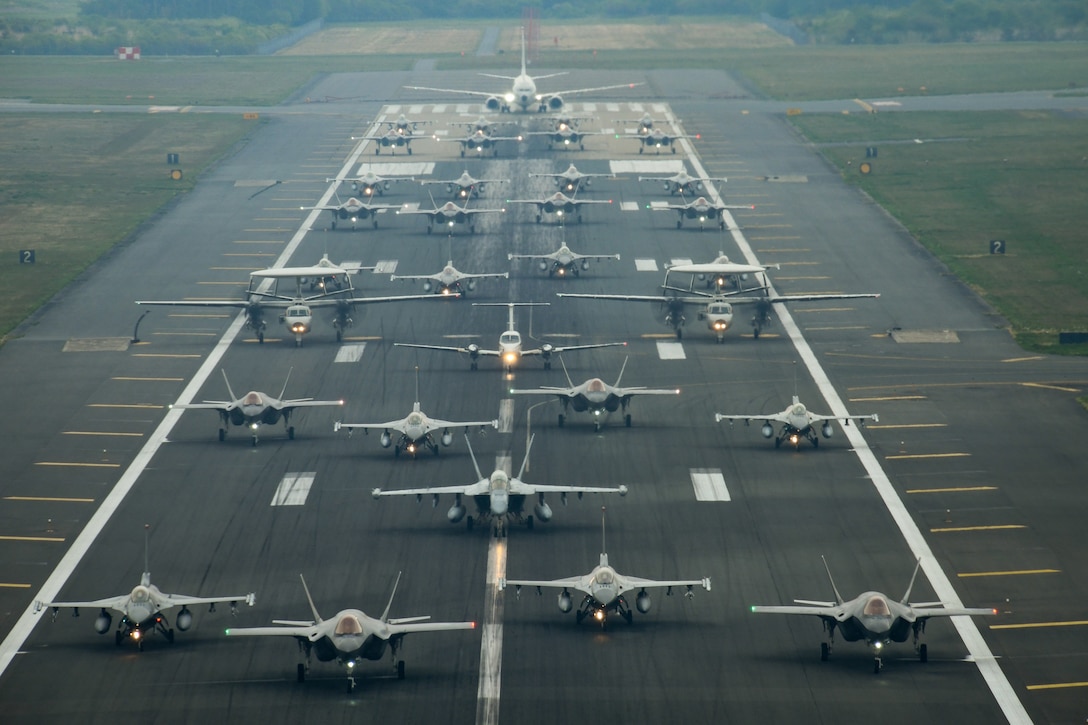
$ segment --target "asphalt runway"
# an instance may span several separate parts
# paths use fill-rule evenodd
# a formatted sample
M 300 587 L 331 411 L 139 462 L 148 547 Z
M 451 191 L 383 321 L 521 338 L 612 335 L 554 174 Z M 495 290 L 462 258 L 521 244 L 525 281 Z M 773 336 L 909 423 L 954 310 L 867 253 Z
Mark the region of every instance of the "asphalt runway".
M 1084 720 L 1088 661 L 1085 616 L 1083 409 L 1074 401 L 1088 383 L 1086 361 L 1028 355 L 1013 345 L 1002 320 L 791 133 L 778 114 L 762 110 L 723 72 L 656 71 L 643 87 L 572 104 L 594 118 L 585 151 L 548 151 L 541 138 L 501 146 L 498 157 L 460 158 L 451 123 L 475 119 L 477 107 L 455 96 L 401 90 L 403 84 L 481 88 L 483 80 L 466 73 L 332 74 L 299 93 L 171 209 L 51 302 L 0 354 L 0 398 L 5 402 L 0 627 L 12 632 L 0 653 L 0 706 L 5 722 L 239 721 L 557 722 L 603 716 L 652 722 L 854 722 L 878 716 L 888 723 Z M 469 434 L 480 468 L 518 470 L 534 433 L 527 482 L 629 486 L 627 497 L 598 494 L 557 502 L 551 523 L 512 527 L 504 540 L 445 521 L 452 500 L 373 499 L 369 491 L 474 482 L 476 475 L 463 437 L 436 456 L 396 459 L 374 436 L 333 434 L 333 422 L 381 421 L 405 416 L 415 398 L 417 365 L 422 410 L 442 418 L 503 418 L 501 430 Z M 354 278 L 363 295 L 408 294 L 421 288 L 387 276 L 434 272 L 450 259 L 463 271 L 511 271 L 510 280 L 484 280 L 469 298 L 358 306 L 341 345 L 323 311 L 299 348 L 271 314 L 264 344 L 229 311 L 155 307 L 143 319 L 133 300 L 240 299 L 252 269 L 284 262 L 296 266 L 329 258 L 381 266 Z M 999 608 L 999 616 L 972 620 L 991 656 L 977 663 L 954 624 L 934 619 L 926 631 L 930 662 L 921 664 L 908 643 L 892 647 L 878 676 L 864 644 L 837 642 L 829 662 L 819 661 L 820 621 L 751 614 L 749 606 L 833 597 L 819 557 L 825 556 L 844 597 L 875 588 L 898 600 L 907 586 L 920 545 L 927 555 L 911 601 L 933 601 L 941 588 L 927 573 L 946 575 L 962 605 Z M 673 336 L 656 305 L 555 298 L 555 291 L 654 294 L 670 260 L 710 261 L 719 252 L 782 265 L 769 276 L 777 293 L 879 292 L 880 298 L 802 303 L 754 340 L 742 306 L 721 345 L 691 313 L 681 341 Z M 408 677 L 398 682 L 388 660 L 362 663 L 360 686 L 349 695 L 339 666 L 315 662 L 305 685 L 296 682 L 297 646 L 286 638 L 228 640 L 223 629 L 311 617 L 298 576 L 303 574 L 323 617 L 352 606 L 380 615 L 398 572 L 404 573 L 389 614 L 479 623 L 476 631 L 410 635 L 402 652 Z M 615 414 L 599 432 L 578 413 L 557 427 L 558 404 L 509 397 L 508 388 L 564 384 L 563 370 L 526 357 L 509 377 L 492 358 L 473 371 L 463 355 L 393 347 L 394 342 L 495 345 L 507 310 L 469 302 L 548 301 L 551 307 L 517 311 L 518 329 L 530 340 L 563 345 L 626 340 L 629 346 L 568 353 L 562 358 L 574 383 L 596 375 L 612 383 L 627 357 L 624 384 L 682 388 L 680 397 L 636 399 L 631 429 Z M 428 234 L 421 218 L 382 213 L 379 228 L 329 228 L 330 214 L 304 211 L 332 194 L 326 178 L 354 172 L 360 164 L 421 166 L 421 178 L 498 177 L 477 203 L 506 205 L 506 213 L 479 217 L 476 233 Z M 647 208 L 667 196 L 632 170 L 595 183 L 584 196 L 613 203 L 586 209 L 583 224 L 535 223 L 533 207 L 505 203 L 554 188 L 530 173 L 648 168 L 679 161 L 730 180 L 718 188 L 727 203 L 756 205 L 733 213 L 731 229 L 676 227 L 674 213 Z M 205 596 L 256 593 L 255 607 L 194 609 L 195 624 L 172 644 L 156 634 L 141 650 L 93 632 L 94 611 L 33 614 L 34 598 L 93 599 L 130 591 L 143 571 L 143 525 L 150 525 L 151 580 L 165 591 Z M 651 578 L 712 578 L 713 589 L 688 598 L 656 592 L 650 613 L 598 627 L 559 612 L 553 592 L 496 592 L 496 578 L 560 578 L 590 571 L 600 555 L 603 505 L 610 562 L 622 573 Z M 215 413 L 167 411 L 174 401 L 225 398 L 221 367 L 235 389 L 286 395 L 345 400 L 344 408 L 302 411 L 291 441 L 279 425 L 262 428 L 257 446 L 236 429 L 218 443 Z M 715 424 L 713 413 L 772 413 L 795 395 L 817 412 L 879 413 L 880 420 L 852 438 L 840 427 L 818 447 L 776 448 L 754 426 Z M 359 149 L 352 139 L 398 113 L 433 122 L 408 155 Z M 678 154 L 640 154 L 626 127 L 643 113 L 679 118 L 691 139 Z M 621 254 L 570 279 L 550 279 L 528 261 L 509 262 L 505 254 L 551 252 L 563 241 L 578 253 Z M 314 481 L 302 505 L 272 505 L 281 482 L 303 473 Z M 393 184 L 381 202 L 428 206 L 424 186 Z M 720 474 L 719 500 L 697 500 L 694 480 Z M 585 73 L 579 87 L 644 79 L 617 74 Z M 996 671 L 1010 686 L 995 696 L 985 678 Z M 65 577 L 65 551 L 86 551 Z M 90 522 L 94 541 L 77 539 Z

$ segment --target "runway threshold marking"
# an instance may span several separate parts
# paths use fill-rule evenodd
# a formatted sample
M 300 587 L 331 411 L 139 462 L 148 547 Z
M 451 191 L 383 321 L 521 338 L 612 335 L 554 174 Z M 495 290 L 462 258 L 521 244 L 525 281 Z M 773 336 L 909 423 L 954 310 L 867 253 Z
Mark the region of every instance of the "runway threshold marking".
M 55 467 L 77 467 L 100 468 L 116 468 L 121 467 L 119 463 L 64 462 L 51 461 L 40 461 L 33 464 L 38 466 Z
M 161 422 L 114 485 L 42 585 L 33 600 L 54 601 L 65 584 L 113 515 L 125 499 L 181 417 L 182 410 L 175 408 L 168 410 Z M 179 403 L 190 403 L 218 367 L 233 341 L 239 336 L 245 321 L 245 312 L 241 310 L 177 399 Z M 39 615 L 29 603 L 0 645 L 0 677 L 4 673 L 24 644 L 39 619 Z M 286 265 L 299 246 L 319 214 L 319 210 L 311 210 L 275 262 L 275 266 L 281 267 Z M 368 141 L 359 143 L 337 176 L 341 178 L 347 175 L 367 147 Z M 335 186 L 330 184 L 316 206 L 327 206 L 335 191 Z M 380 128 L 385 116 L 379 116 L 366 135 L 374 135 Z
M 97 403 L 95 404 L 90 404 L 86 407 L 97 408 L 108 408 L 131 409 L 161 409 L 165 407 L 164 405 L 154 404 L 119 404 Z
M 358 362 L 361 358 L 364 352 L 367 343 L 357 343 L 341 345 L 336 354 L 334 360 L 335 363 L 351 363 Z
M 947 423 L 920 423 L 918 424 L 905 424 L 871 425 L 867 424 L 866 427 L 870 429 L 879 430 L 912 429 L 928 428 L 947 427 Z
M 144 433 L 124 432 L 87 431 L 63 431 L 62 435 L 93 436 L 104 436 L 108 437 L 112 436 L 117 437 L 142 437 Z
M 304 505 L 316 476 L 316 472 L 292 472 L 284 475 L 275 492 L 271 502 L 271 506 L 299 506 Z
M 730 501 L 731 499 L 721 470 L 714 468 L 694 468 L 689 470 L 697 501 Z
M 845 435 L 859 461 L 913 554 L 917 558 L 937 597 L 949 606 L 960 607 L 962 603 L 948 575 L 943 569 L 926 538 L 913 518 L 857 425 L 844 428 Z M 952 617 L 952 623 L 1007 721 L 1012 725 L 1032 725 L 1032 720 L 976 624 L 970 617 Z M 828 377 L 819 359 L 805 338 L 786 305 L 778 305 L 775 310 L 782 327 L 834 414 L 846 418 L 849 413 L 839 394 Z M 747 264 L 760 264 L 759 260 L 729 210 L 722 212 L 722 218 Z M 688 138 L 680 138 L 678 142 L 686 153 L 696 175 L 706 177 L 706 173 Z M 709 195 L 715 203 L 722 203 L 720 195 L 711 189 Z M 675 119 L 671 112 L 666 117 L 672 124 Z M 767 293 L 774 296 L 773 283 Z

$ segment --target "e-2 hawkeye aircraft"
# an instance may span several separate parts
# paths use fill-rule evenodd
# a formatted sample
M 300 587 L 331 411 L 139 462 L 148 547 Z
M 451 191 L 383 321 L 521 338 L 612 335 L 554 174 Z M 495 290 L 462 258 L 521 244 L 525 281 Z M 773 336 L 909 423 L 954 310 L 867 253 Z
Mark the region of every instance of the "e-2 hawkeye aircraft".
M 431 622 L 429 615 L 390 619 L 389 612 L 400 578 L 399 571 L 391 596 L 381 617 L 375 618 L 358 609 L 344 609 L 326 621 L 318 612 L 304 579 L 300 577 L 313 616 L 313 620 L 272 620 L 276 627 L 228 628 L 225 633 L 228 637 L 247 636 L 294 636 L 305 655 L 305 661 L 297 665 L 297 681 L 304 683 L 313 653 L 320 662 L 338 661 L 344 668 L 348 677 L 348 693 L 356 688 L 356 668 L 362 660 L 376 661 L 382 659 L 388 646 L 394 665 L 394 671 L 399 680 L 405 678 L 405 662 L 397 657 L 403 638 L 409 633 L 475 629 L 475 622 Z
M 921 662 L 928 662 L 928 646 L 919 641 L 929 618 L 938 617 L 997 615 L 997 609 L 949 607 L 942 602 L 908 603 L 921 563 L 919 558 L 904 597 L 897 602 L 879 591 L 867 591 L 848 601 L 844 600 L 835 584 L 825 558 L 821 556 L 835 596 L 835 601 L 794 600 L 799 606 L 751 606 L 752 613 L 764 613 L 819 616 L 829 639 L 821 644 L 821 661 L 828 661 L 831 652 L 836 628 L 840 631 L 844 639 L 850 642 L 864 640 L 874 656 L 874 673 L 879 673 L 884 665 L 882 657 L 885 646 L 892 642 L 905 642 L 912 634 L 915 649 Z
M 360 269 L 340 267 L 329 262 L 326 255 L 317 265 L 306 267 L 291 267 L 271 268 L 252 272 L 250 284 L 245 300 L 214 300 L 136 301 L 136 305 L 218 308 L 238 308 L 245 312 L 245 326 L 255 332 L 259 343 L 264 344 L 267 325 L 264 312 L 269 309 L 280 311 L 280 320 L 294 337 L 296 347 L 301 347 L 304 336 L 313 330 L 314 309 L 331 308 L 336 313 L 332 321 L 338 343 L 342 341 L 345 330 L 353 324 L 351 313 L 356 305 L 421 300 L 438 299 L 429 294 L 417 295 L 370 297 L 355 297 L 349 276 Z M 303 285 L 313 278 L 337 277 L 348 281 L 347 285 L 331 292 L 323 289 L 320 293 L 311 295 L 303 294 Z M 292 295 L 278 293 L 278 281 L 282 279 L 294 279 L 296 289 Z M 269 279 L 276 281 L 271 291 L 263 290 L 263 282 Z
M 73 617 L 79 617 L 79 608 L 100 609 L 99 613 L 94 622 L 94 629 L 99 634 L 104 634 L 110 629 L 113 617 L 108 609 L 122 615 L 115 632 L 115 644 L 119 646 L 126 639 L 136 643 L 137 649 L 141 651 L 147 635 L 156 631 L 162 634 L 170 643 L 174 642 L 175 633 L 164 612 L 176 607 L 182 607 L 174 622 L 178 631 L 186 631 L 192 626 L 193 616 L 188 607 L 207 604 L 210 612 L 214 612 L 216 603 L 226 603 L 230 605 L 231 613 L 236 614 L 238 602 L 243 602 L 252 607 L 255 602 L 255 594 L 207 597 L 163 593 L 152 583 L 148 562 L 148 541 L 150 525 L 145 525 L 145 555 L 144 568 L 139 584 L 126 594 L 91 601 L 51 602 L 35 601 L 33 607 L 35 614 L 47 608 L 52 609 L 52 617 L 55 621 L 60 608 L 73 608 Z
M 525 504 L 532 496 L 537 496 L 537 502 L 533 508 L 536 518 L 545 523 L 552 519 L 553 511 L 545 499 L 545 493 L 558 493 L 563 506 L 567 504 L 568 494 L 576 494 L 580 500 L 585 493 L 617 493 L 622 496 L 627 495 L 628 486 L 609 487 L 531 484 L 521 480 L 528 462 L 534 436 L 530 438 L 522 464 L 517 476 L 512 476 L 502 468 L 496 468 L 488 478 L 482 474 L 467 435 L 466 440 L 478 481 L 465 485 L 442 486 L 394 490 L 373 489 L 372 496 L 376 499 L 389 496 L 415 496 L 420 503 L 423 496 L 432 496 L 432 506 L 436 507 L 441 494 L 453 494 L 456 500 L 447 513 L 447 520 L 454 525 L 465 519 L 467 528 L 471 530 L 475 523 L 491 522 L 495 536 L 501 538 L 506 535 L 508 521 L 524 522 L 527 528 L 532 529 L 534 525 L 533 515 L 525 515 Z M 476 503 L 477 517 L 468 514 L 463 498 L 469 498 Z
M 551 369 L 551 355 L 569 351 L 616 346 L 626 346 L 626 342 L 601 343 L 567 346 L 555 346 L 549 343 L 542 344 L 539 348 L 523 349 L 521 335 L 515 328 L 514 311 L 517 306 L 547 306 L 551 303 L 533 302 L 515 302 L 511 303 L 471 303 L 475 306 L 505 306 L 509 309 L 507 330 L 500 335 L 497 349 L 483 349 L 474 343 L 464 347 L 446 346 L 396 342 L 393 346 L 427 349 L 461 353 L 470 356 L 470 370 L 476 370 L 478 366 L 478 357 L 500 357 L 504 371 L 510 371 L 525 356 L 540 356 L 543 360 L 545 370 Z
M 671 596 L 673 587 L 686 587 L 685 596 L 690 599 L 694 597 L 693 588 L 700 585 L 707 591 L 712 590 L 710 577 L 692 580 L 655 580 L 619 574 L 609 563 L 605 543 L 604 507 L 602 507 L 602 549 L 598 566 L 587 574 L 552 580 L 534 580 L 500 579 L 497 587 L 501 590 L 514 585 L 516 594 L 520 599 L 520 589 L 524 586 L 536 587 L 539 595 L 543 587 L 563 589 L 557 599 L 558 609 L 564 613 L 569 613 L 573 607 L 571 588 L 585 594 L 576 614 L 576 623 L 580 624 L 588 615 L 604 629 L 609 612 L 617 612 L 630 624 L 633 619 L 631 608 L 624 594 L 636 589 L 635 606 L 643 615 L 650 611 L 652 604 L 647 588 L 666 588 L 666 595 Z

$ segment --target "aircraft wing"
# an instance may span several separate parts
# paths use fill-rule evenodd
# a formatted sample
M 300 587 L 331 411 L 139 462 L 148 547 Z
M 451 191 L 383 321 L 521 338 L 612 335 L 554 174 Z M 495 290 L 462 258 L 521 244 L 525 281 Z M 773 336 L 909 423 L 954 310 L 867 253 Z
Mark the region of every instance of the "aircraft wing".
M 458 297 L 458 294 L 439 296 L 431 294 L 420 294 L 418 295 L 390 296 L 330 299 L 307 299 L 306 304 L 311 307 L 334 307 L 345 303 L 350 305 L 395 302 L 415 300 L 430 300 L 447 299 Z
M 570 256 L 572 261 L 587 259 L 595 261 L 612 260 L 620 261 L 621 257 L 620 254 L 588 255 L 581 254 L 571 251 Z M 557 253 L 541 254 L 518 254 L 508 253 L 508 260 L 521 259 L 535 259 L 557 261 Z
M 715 298 L 711 295 L 703 295 L 691 297 L 673 297 L 657 295 L 632 295 L 610 294 L 566 293 L 557 293 L 557 297 L 564 297 L 629 301 L 655 302 L 665 304 L 676 302 L 681 302 L 685 304 L 694 304 L 705 305 Z M 730 298 L 726 301 L 732 302 L 734 298 Z
M 617 346 L 626 346 L 628 342 L 612 342 L 608 343 L 602 343 L 567 346 L 556 346 L 551 348 L 549 354 L 561 353 L 569 351 L 598 348 Z M 538 356 L 544 353 L 543 348 L 535 348 L 521 351 L 521 356 Z M 484 354 L 481 349 L 480 354 Z
M 430 280 L 438 282 L 443 282 L 442 273 L 437 274 L 425 275 L 398 275 L 394 274 L 390 276 L 391 281 L 396 280 Z M 456 281 L 471 279 L 488 278 L 502 277 L 503 278 L 509 278 L 509 272 L 502 273 L 461 273 L 457 276 Z
M 772 297 L 761 297 L 725 296 L 725 301 L 735 304 L 747 304 L 770 303 L 779 304 L 791 302 L 796 302 L 830 300 L 866 298 L 880 298 L 880 293 L 846 293 L 844 294 L 811 294 L 787 295 Z
M 750 611 L 754 613 L 762 613 L 818 616 L 838 621 L 842 621 L 849 616 L 844 606 L 831 603 L 820 603 L 828 606 L 797 606 L 793 605 L 779 606 L 750 606 Z
M 245 308 L 255 304 L 260 304 L 265 305 L 269 304 L 262 301 L 224 300 L 203 300 L 191 301 L 177 300 L 175 301 L 137 301 L 134 303 L 138 305 L 159 306 L 205 307 Z
M 386 490 L 379 488 L 374 488 L 370 494 L 376 499 L 385 496 L 393 496 L 410 495 L 415 496 L 449 494 L 460 494 L 466 496 L 488 495 L 489 491 L 489 479 L 482 479 L 474 483 L 465 485 L 442 486 L 425 488 Z
M 411 86 L 404 86 L 406 89 L 458 94 L 489 98 L 493 96 L 502 95 L 491 92 L 481 91 L 429 87 Z
M 499 586 L 500 591 L 508 586 L 512 585 L 519 588 L 523 586 L 558 588 L 573 588 L 583 592 L 588 592 L 590 576 L 586 575 L 580 575 L 552 580 L 524 580 L 500 579 Z
M 306 398 L 307 399 L 296 399 L 280 401 L 280 410 L 286 410 L 303 407 L 344 406 L 344 400 L 327 401 L 323 401 Z
M 553 96 L 566 96 L 607 90 L 611 90 L 625 88 L 632 88 L 645 84 L 640 81 L 635 83 L 630 83 L 611 85 L 599 87 L 575 89 L 545 92 L 540 92 L 543 97 Z M 548 76 L 534 76 L 534 79 L 540 79 Z
M 757 421 L 776 422 L 788 422 L 788 415 L 782 412 L 778 413 L 759 415 L 731 415 L 715 413 L 715 421 L 720 422 L 723 420 L 735 421 L 740 419 L 746 423 L 753 420 Z
M 573 397 L 579 393 L 578 388 L 547 387 L 543 387 L 532 389 L 509 389 L 508 394 L 529 395 L 554 395 L 560 398 L 567 397 Z
M 431 418 L 428 432 L 442 428 L 444 429 L 453 428 L 485 427 L 489 426 L 493 428 L 498 429 L 500 422 L 496 419 L 485 421 L 448 421 L 440 419 Z
M 579 172 L 577 176 L 569 176 L 565 173 L 530 173 L 528 177 L 562 178 L 573 182 L 585 178 L 615 178 L 615 174 L 597 173 L 583 173 Z M 555 131 L 549 132 L 533 132 L 534 134 L 545 135 L 555 135 Z M 594 134 L 596 135 L 602 132 L 585 132 L 578 135 Z
M 685 587 L 691 587 L 700 586 L 707 591 L 711 591 L 711 581 L 709 577 L 696 580 L 658 580 L 648 579 L 617 574 L 617 578 L 622 587 L 622 591 L 625 591 L 636 588 Z
M 428 621 L 420 622 L 411 622 L 399 623 L 391 621 L 386 625 L 390 636 L 395 636 L 418 632 L 448 631 L 455 630 L 475 629 L 477 623 L 473 622 L 432 622 Z
M 44 609 L 49 608 L 94 608 L 111 609 L 121 612 L 125 612 L 125 606 L 131 595 L 125 594 L 123 595 L 96 600 L 77 602 L 42 602 L 38 600 L 34 602 L 34 611 L 39 612 Z
M 233 401 L 207 401 L 202 403 L 172 404 L 169 408 L 186 410 L 197 409 L 217 410 L 224 411 L 234 407 Z
M 700 263 L 698 264 L 681 264 L 669 266 L 666 270 L 670 273 L 702 274 L 713 275 L 732 275 L 761 273 L 771 268 L 779 268 L 779 264 L 769 265 L 752 265 L 732 263 Z
M 408 343 L 394 343 L 394 346 L 408 347 L 456 352 L 464 354 L 473 354 L 468 348 L 460 347 Z M 502 351 L 496 350 L 477 349 L 474 353 L 481 356 L 500 356 Z M 430 295 L 436 299 L 442 299 L 442 297 L 437 295 Z
M 613 394 L 619 397 L 626 397 L 638 395 L 675 395 L 681 392 L 679 388 L 669 389 L 651 389 L 643 387 L 618 387 L 613 389 Z
M 942 606 L 943 603 L 935 602 L 936 603 L 909 604 L 911 608 L 916 620 L 923 620 L 932 617 L 977 616 L 995 615 L 998 613 L 997 609 L 991 608 L 951 608 Z
M 225 631 L 226 636 L 291 636 L 312 641 L 318 639 L 322 634 L 321 628 L 316 624 L 305 625 L 295 624 L 297 625 L 242 628 L 230 628 Z
M 859 422 L 867 420 L 871 420 L 875 422 L 879 421 L 878 414 L 862 415 L 853 415 L 841 416 L 816 414 L 808 411 L 810 421 L 814 423 L 833 420 L 843 422 L 852 420 Z
M 628 489 L 626 485 L 621 485 L 617 487 L 574 486 L 562 485 L 529 484 L 512 477 L 509 482 L 509 494 L 514 495 L 521 495 L 528 496 L 538 493 L 618 493 L 622 496 L 626 495 Z
M 153 597 L 155 604 L 161 609 L 179 606 L 225 603 L 235 605 L 239 602 L 244 602 L 251 607 L 255 605 L 255 592 L 244 595 L 209 597 L 195 597 L 177 594 L 171 594 L 163 593 L 161 597 Z

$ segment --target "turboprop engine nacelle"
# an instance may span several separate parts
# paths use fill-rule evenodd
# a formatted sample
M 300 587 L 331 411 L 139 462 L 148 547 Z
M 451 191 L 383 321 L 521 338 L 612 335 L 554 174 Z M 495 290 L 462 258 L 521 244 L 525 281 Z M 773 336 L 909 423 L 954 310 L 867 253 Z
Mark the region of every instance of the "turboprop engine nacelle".
M 102 634 L 106 633 L 110 629 L 112 618 L 110 614 L 104 610 L 102 610 L 95 620 L 94 624 L 94 628 L 97 633 Z
M 831 438 L 833 434 L 833 428 L 829 420 L 823 424 L 821 431 L 824 438 Z
M 192 613 L 187 608 L 183 608 L 178 614 L 175 622 L 176 628 L 180 631 L 186 631 L 191 627 L 193 620 Z
M 638 611 L 644 614 L 648 613 L 652 606 L 652 602 L 649 594 L 645 590 L 641 590 L 636 597 L 636 607 Z
M 547 522 L 551 520 L 553 513 L 551 508 L 546 502 L 539 502 L 534 507 L 534 512 L 538 519 L 543 522 Z
M 456 504 L 450 508 L 447 513 L 448 522 L 455 524 L 461 521 L 464 517 L 466 513 L 466 508 L 462 505 Z
M 380 445 L 384 448 L 388 448 L 391 444 L 391 435 L 386 431 L 381 434 L 380 439 Z
M 441 438 L 441 442 L 443 446 L 450 446 L 452 443 L 453 437 L 451 432 L 447 430 L 442 434 Z
M 558 595 L 557 602 L 558 607 L 562 613 L 568 613 L 571 611 L 573 604 L 570 593 L 565 589 Z
M 764 423 L 761 429 L 762 435 L 766 438 L 771 438 L 774 434 L 773 428 L 770 423 Z

